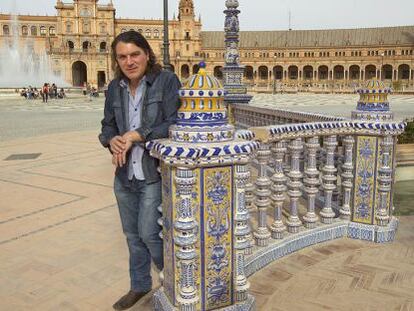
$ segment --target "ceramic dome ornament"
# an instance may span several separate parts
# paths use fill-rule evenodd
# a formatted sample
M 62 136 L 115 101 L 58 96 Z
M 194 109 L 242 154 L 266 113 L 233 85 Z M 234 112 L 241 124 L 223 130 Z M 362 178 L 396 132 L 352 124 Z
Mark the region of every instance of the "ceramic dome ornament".
M 388 95 L 392 92 L 391 88 L 387 88 L 383 82 L 377 79 L 372 79 L 367 81 L 364 87 L 357 90 L 357 93 L 360 94 L 360 98 L 357 104 L 357 109 L 352 112 L 352 119 L 355 119 L 371 121 L 389 121 L 393 120 L 393 114 L 390 110 L 390 107 L 388 99 Z
M 208 75 L 205 70 L 206 66 L 202 61 L 198 73 L 190 77 L 179 92 L 182 104 L 178 112 L 177 124 L 170 128 L 170 137 L 175 141 L 179 142 L 202 143 L 222 142 L 232 140 L 234 136 L 234 127 L 228 123 L 228 115 L 227 110 L 224 104 L 224 91 L 219 80 L 213 76 Z

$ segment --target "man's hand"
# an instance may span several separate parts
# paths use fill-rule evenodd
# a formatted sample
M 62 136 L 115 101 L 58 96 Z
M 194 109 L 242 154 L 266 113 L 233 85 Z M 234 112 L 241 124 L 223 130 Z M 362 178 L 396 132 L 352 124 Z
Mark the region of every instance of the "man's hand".
M 126 143 L 124 138 L 120 136 L 114 136 L 110 141 L 110 148 L 112 153 L 115 154 L 119 154 L 123 152 L 125 148 L 125 143 Z
M 125 164 L 126 162 L 126 155 L 127 153 L 135 142 L 139 142 L 143 141 L 142 137 L 141 136 L 138 132 L 134 131 L 127 131 L 122 137 L 122 138 L 125 142 L 124 146 L 124 150 L 122 152 L 122 163 Z
M 123 158 L 122 153 L 113 153 L 112 156 L 112 164 L 116 167 L 122 167 L 124 165 L 123 160 Z

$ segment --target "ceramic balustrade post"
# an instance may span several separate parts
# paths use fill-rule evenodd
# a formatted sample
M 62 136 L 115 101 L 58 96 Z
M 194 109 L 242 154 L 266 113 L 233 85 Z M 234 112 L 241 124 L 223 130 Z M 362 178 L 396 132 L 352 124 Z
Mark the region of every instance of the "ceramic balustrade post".
M 319 147 L 319 137 L 311 137 L 306 140 L 306 144 L 305 144 L 307 151 L 307 166 L 305 170 L 305 177 L 303 181 L 305 186 L 305 191 L 307 194 L 307 212 L 303 218 L 305 222 L 305 228 L 315 228 L 318 217 L 315 212 L 315 204 L 316 196 L 319 191 L 318 187 L 319 183 L 319 172 L 316 165 L 316 154 Z
M 291 164 L 290 166 L 291 168 L 288 174 L 289 180 L 287 183 L 288 189 L 288 195 L 290 198 L 290 213 L 288 218 L 287 223 L 288 232 L 293 233 L 297 233 L 302 223 L 299 218 L 298 213 L 298 201 L 302 194 L 300 189 L 302 185 L 301 178 L 302 180 L 303 175 L 300 171 L 300 163 L 299 161 L 301 152 L 303 149 L 303 143 L 301 138 L 298 138 L 291 141 L 288 147 L 290 152 Z
M 270 198 L 271 192 L 270 190 L 271 182 L 267 174 L 267 165 L 271 156 L 271 152 L 268 144 L 262 143 L 257 151 L 257 157 L 259 164 L 259 171 L 257 179 L 255 183 L 256 187 L 255 192 L 256 199 L 255 204 L 258 210 L 258 227 L 254 233 L 254 236 L 256 240 L 256 244 L 259 246 L 267 246 L 270 238 L 270 234 L 269 230 L 267 226 L 267 210 L 270 205 Z
M 286 231 L 286 227 L 282 220 L 282 214 L 283 204 L 285 200 L 286 184 L 287 179 L 283 171 L 283 163 L 284 155 L 287 151 L 285 143 L 282 141 L 274 143 L 271 149 L 274 156 L 274 173 L 271 178 L 272 182 L 271 190 L 272 188 L 272 194 L 271 198 L 274 211 L 274 220 L 270 227 L 271 235 L 273 239 L 279 239 L 283 238 L 283 232 Z
M 245 250 L 250 246 L 250 242 L 248 238 L 250 234 L 250 229 L 248 225 L 249 216 L 249 212 L 245 204 L 245 195 L 246 185 L 250 177 L 250 173 L 246 165 L 235 165 L 235 182 L 236 186 L 235 191 L 236 191 L 235 198 L 236 209 L 234 219 L 235 227 L 234 234 L 235 244 L 234 242 L 235 254 L 235 287 L 236 301 L 241 302 L 247 300 L 249 285 L 245 272 Z
M 284 156 L 283 168 L 285 176 L 287 176 L 291 169 L 291 165 L 290 164 L 291 160 L 291 156 L 290 152 L 286 152 Z M 283 141 L 284 147 L 287 148 L 289 143 L 287 141 Z
M 247 223 L 249 230 L 249 235 L 247 236 L 248 242 L 249 240 L 248 246 L 245 250 L 245 255 L 251 255 L 253 252 L 253 247 L 255 243 L 252 232 L 252 228 L 251 217 L 256 210 L 256 208 L 254 202 L 254 189 L 255 189 L 254 185 L 251 180 L 251 176 L 249 176 L 249 178 L 245 186 L 245 199 L 246 207 L 248 211 L 250 216 L 248 221 Z
M 354 140 L 353 136 L 347 136 L 343 139 L 344 151 L 344 158 L 342 168 L 342 175 L 341 173 L 342 181 L 342 197 L 343 195 L 342 204 L 340 210 L 340 217 L 345 220 L 350 220 L 351 211 L 350 206 L 351 197 L 351 193 L 353 185 L 353 168 L 354 170 L 353 161 L 353 152 Z
M 185 168 L 177 168 L 175 179 L 179 199 L 177 205 L 177 218 L 174 223 L 175 233 L 174 237 L 177 248 L 177 266 L 179 270 L 179 284 L 177 302 L 180 311 L 195 311 L 199 299 L 197 291 L 197 284 L 195 284 L 196 255 L 195 244 L 197 238 L 195 232 L 197 229 L 197 224 L 194 215 L 194 209 L 192 205 L 192 195 L 196 181 L 196 178 L 193 171 Z
M 336 173 L 337 171 L 334 164 L 334 157 L 335 149 L 337 145 L 337 139 L 336 135 L 332 135 L 324 137 L 324 146 L 326 150 L 326 155 L 325 164 L 322 170 L 323 174 L 322 181 L 323 181 L 324 199 L 324 206 L 320 213 L 321 222 L 327 224 L 332 223 L 335 214 L 332 208 L 332 200 L 333 192 L 336 188 L 335 184 L 337 179 Z
M 391 150 L 393 146 L 394 142 L 392 136 L 387 136 L 383 138 L 381 144 L 382 154 L 380 164 L 378 180 L 379 201 L 376 216 L 376 221 L 379 226 L 384 226 L 388 225 L 390 218 L 390 214 L 391 207 L 387 204 L 389 201 L 389 196 L 391 191 L 392 181 L 392 165 L 393 161 L 390 157 Z

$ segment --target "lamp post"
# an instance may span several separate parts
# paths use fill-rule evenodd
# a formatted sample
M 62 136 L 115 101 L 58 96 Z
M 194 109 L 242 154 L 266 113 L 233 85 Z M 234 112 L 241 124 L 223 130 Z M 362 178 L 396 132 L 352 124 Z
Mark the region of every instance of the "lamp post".
M 383 66 L 384 52 L 382 52 L 381 55 L 381 63 L 380 76 L 380 80 L 384 80 L 383 73 L 386 73 L 384 72 L 383 71 Z
M 164 0 L 163 5 L 164 3 L 164 29 L 163 48 L 164 52 L 163 55 L 163 65 L 165 69 L 170 70 L 171 70 L 170 60 L 169 49 L 169 44 L 170 46 L 169 39 L 168 20 L 168 0 Z

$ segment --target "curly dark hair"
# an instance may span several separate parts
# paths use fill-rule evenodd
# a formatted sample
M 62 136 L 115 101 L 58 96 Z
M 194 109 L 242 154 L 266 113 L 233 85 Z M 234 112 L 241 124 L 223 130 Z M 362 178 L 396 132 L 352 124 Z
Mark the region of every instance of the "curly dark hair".
M 128 43 L 133 43 L 138 47 L 142 48 L 149 57 L 148 65 L 146 70 L 146 74 L 158 72 L 162 70 L 161 64 L 158 64 L 156 57 L 151 47 L 148 42 L 143 35 L 136 31 L 130 30 L 131 31 L 124 32 L 118 35 L 111 44 L 111 48 L 112 68 L 115 74 L 115 78 L 123 78 L 127 79 L 123 72 L 121 70 L 116 59 L 116 47 L 119 42 Z

